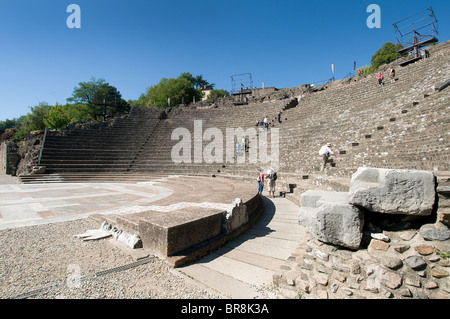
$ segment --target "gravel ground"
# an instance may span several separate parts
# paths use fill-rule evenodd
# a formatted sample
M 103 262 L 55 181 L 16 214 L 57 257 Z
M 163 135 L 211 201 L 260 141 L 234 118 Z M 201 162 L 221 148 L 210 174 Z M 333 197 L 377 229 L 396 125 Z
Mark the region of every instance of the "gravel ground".
M 112 298 L 121 299 L 142 298 L 149 299 L 220 299 L 220 295 L 216 294 L 190 279 L 180 275 L 164 262 L 157 258 L 153 258 L 149 263 L 131 269 L 96 277 L 92 276 L 98 272 L 133 263 L 132 257 L 106 239 L 94 241 L 84 241 L 73 236 L 83 233 L 87 230 L 98 228 L 98 224 L 88 219 L 74 221 L 5 230 L 0 231 L 0 298 L 5 299 L 14 298 L 22 294 L 58 284 L 57 288 L 30 297 L 47 299 L 51 298 L 86 299 Z M 87 279 L 75 287 L 71 284 L 78 273 Z

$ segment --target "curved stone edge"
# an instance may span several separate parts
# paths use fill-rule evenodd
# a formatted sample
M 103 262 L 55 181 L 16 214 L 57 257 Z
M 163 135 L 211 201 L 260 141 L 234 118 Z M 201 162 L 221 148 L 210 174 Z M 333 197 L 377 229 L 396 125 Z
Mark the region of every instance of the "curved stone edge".
M 226 243 L 242 234 L 254 225 L 263 214 L 265 207 L 264 202 L 258 193 L 254 197 L 243 203 L 247 207 L 248 217 L 248 221 L 237 228 L 229 232 L 222 232 L 218 235 L 206 241 L 167 257 L 165 260 L 167 262 L 175 268 L 191 263 L 203 257 L 224 246 Z

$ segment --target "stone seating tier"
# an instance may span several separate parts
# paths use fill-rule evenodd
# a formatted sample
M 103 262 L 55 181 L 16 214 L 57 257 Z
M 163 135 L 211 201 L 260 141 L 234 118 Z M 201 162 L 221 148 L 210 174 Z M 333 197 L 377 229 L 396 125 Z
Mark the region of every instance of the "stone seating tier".
M 298 97 L 298 106 L 283 109 L 293 101 L 293 96 L 261 102 L 252 102 L 247 105 L 209 108 L 178 107 L 172 109 L 163 116 L 161 110 L 136 107 L 128 117 L 117 119 L 111 129 L 94 131 L 72 132 L 69 136 L 47 139 L 41 163 L 54 172 L 83 172 L 105 171 L 130 172 L 134 174 L 161 171 L 174 174 L 213 174 L 217 176 L 238 176 L 252 181 L 258 169 L 267 165 L 248 163 L 248 156 L 245 164 L 229 163 L 175 164 L 171 157 L 171 150 L 178 141 L 171 141 L 171 133 L 178 128 L 187 128 L 194 139 L 194 120 L 202 120 L 203 133 L 207 128 L 218 128 L 224 135 L 224 151 L 226 128 L 253 128 L 256 120 L 268 116 L 271 127 L 280 129 L 280 161 L 278 169 L 280 173 L 280 184 L 288 185 L 291 181 L 283 179 L 288 176 L 298 176 L 298 182 L 306 175 L 316 174 L 321 164 L 321 158 L 318 154 L 318 149 L 327 142 L 331 142 L 338 155 L 334 166 L 326 171 L 328 176 L 349 177 L 361 166 L 434 170 L 439 171 L 450 171 L 448 125 L 449 89 L 438 92 L 434 89 L 450 78 L 449 58 L 450 46 L 446 42 L 430 50 L 431 57 L 403 68 L 396 66 L 398 82 L 391 83 L 385 70 L 385 86 L 379 87 L 374 75 L 364 78 L 355 78 L 325 85 L 326 89 L 313 89 Z M 282 123 L 276 123 L 276 113 L 282 109 Z M 211 141 L 202 141 L 203 148 Z M 255 147 L 250 141 L 250 148 Z

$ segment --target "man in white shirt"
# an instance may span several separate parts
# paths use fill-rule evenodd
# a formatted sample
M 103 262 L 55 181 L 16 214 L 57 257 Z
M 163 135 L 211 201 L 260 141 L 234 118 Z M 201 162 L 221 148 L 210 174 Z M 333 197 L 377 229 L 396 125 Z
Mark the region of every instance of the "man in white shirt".
M 276 172 L 274 168 L 272 166 L 267 172 L 266 179 L 268 180 L 268 184 L 269 198 L 273 198 L 276 196 L 274 196 L 276 181 Z
M 330 162 L 330 156 L 333 155 L 334 155 L 334 153 L 331 149 L 332 146 L 331 143 L 327 143 L 326 145 L 322 146 L 320 150 L 319 151 L 319 155 L 321 155 L 323 159 L 321 170 L 321 172 L 325 170 L 326 164 Z

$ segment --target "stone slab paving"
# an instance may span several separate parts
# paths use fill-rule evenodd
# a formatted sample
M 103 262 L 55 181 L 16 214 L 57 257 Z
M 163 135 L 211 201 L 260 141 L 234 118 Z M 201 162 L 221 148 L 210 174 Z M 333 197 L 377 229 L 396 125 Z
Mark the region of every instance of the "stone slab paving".
M 272 285 L 274 272 L 280 268 L 297 248 L 301 240 L 306 234 L 306 230 L 298 224 L 298 206 L 285 198 L 277 197 L 272 199 L 264 198 L 266 208 L 260 220 L 248 231 L 229 243 L 224 247 L 192 264 L 176 269 L 181 273 L 186 275 L 229 298 L 236 299 L 250 299 L 267 297 L 267 288 L 263 294 L 263 287 L 268 287 Z M 276 297 L 275 293 L 268 297 Z
M 4 229 L 80 219 L 95 213 L 106 213 L 119 209 L 147 204 L 171 195 L 173 191 L 165 187 L 135 183 L 56 183 L 54 184 L 0 184 L 0 229 Z
M 247 197 L 257 192 L 256 187 L 253 192 L 248 183 L 236 182 L 229 180 L 180 176 L 172 176 L 158 177 L 147 182 L 111 183 L 61 183 L 39 184 L 22 184 L 16 183 L 17 179 L 4 176 L 0 180 L 0 229 L 5 229 L 80 219 L 95 214 L 124 214 L 137 213 L 148 210 L 168 211 L 195 206 L 222 209 L 230 204 L 240 194 Z

